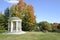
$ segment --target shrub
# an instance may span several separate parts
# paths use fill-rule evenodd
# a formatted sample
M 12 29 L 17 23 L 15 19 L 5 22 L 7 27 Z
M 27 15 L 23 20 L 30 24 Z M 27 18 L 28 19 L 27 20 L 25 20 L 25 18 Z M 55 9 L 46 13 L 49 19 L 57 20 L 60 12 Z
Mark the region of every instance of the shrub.
M 5 29 L 3 25 L 2 27 L 0 24 L 0 30 L 4 30 Z
M 0 33 L 3 33 L 7 31 L 8 30 L 0 30 Z

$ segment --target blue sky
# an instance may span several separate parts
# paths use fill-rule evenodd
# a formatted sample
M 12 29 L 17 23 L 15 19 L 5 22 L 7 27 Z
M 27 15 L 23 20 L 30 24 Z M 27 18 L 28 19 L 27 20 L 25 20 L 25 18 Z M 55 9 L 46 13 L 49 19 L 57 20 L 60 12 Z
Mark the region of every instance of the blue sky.
M 52 22 L 56 22 L 60 23 L 60 0 L 24 0 L 24 3 L 25 1 L 28 5 L 29 4 L 33 5 L 34 9 L 34 13 L 36 17 L 36 21 L 39 22 L 43 21 L 47 21 L 51 23 L 51 22 L 54 23 Z M 0 10 L 3 14 L 4 12 L 4 10 L 8 7 L 10 7 L 14 4 L 10 3 L 9 3 L 3 0 L 0 0 Z

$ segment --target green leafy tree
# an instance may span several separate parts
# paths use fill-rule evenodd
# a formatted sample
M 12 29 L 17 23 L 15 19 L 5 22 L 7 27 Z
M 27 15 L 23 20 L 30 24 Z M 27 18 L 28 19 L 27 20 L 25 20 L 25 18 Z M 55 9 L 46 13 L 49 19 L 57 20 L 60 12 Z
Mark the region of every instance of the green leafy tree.
M 0 15 L 0 30 L 4 30 L 5 28 L 4 29 L 5 25 L 5 21 L 4 16 L 1 12 Z
M 46 31 L 52 30 L 52 28 L 51 24 L 45 21 L 41 22 L 39 24 L 40 29 L 43 30 L 48 30 Z

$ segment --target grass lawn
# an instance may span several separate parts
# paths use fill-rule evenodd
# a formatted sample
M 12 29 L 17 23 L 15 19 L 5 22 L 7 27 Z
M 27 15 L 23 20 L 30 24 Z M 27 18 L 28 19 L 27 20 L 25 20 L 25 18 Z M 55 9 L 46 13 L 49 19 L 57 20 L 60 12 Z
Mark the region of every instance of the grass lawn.
M 60 40 L 60 33 L 48 33 L 36 32 L 28 32 L 25 34 L 16 35 L 8 34 L 10 35 L 6 34 L 0 34 L 0 40 Z

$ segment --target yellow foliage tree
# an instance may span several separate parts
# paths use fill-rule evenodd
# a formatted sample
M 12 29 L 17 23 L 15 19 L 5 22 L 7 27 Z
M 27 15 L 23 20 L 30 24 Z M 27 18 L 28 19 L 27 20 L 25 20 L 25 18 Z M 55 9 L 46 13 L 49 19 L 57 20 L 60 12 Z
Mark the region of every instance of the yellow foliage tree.
M 34 28 L 33 24 L 34 26 L 36 23 L 36 17 L 34 15 L 34 9 L 32 5 L 28 5 L 24 2 L 22 1 L 24 0 L 20 0 L 18 4 L 17 5 L 13 5 L 11 8 L 12 12 L 12 16 L 16 16 L 22 19 L 23 21 L 22 25 L 23 23 L 22 27 L 23 25 L 23 30 L 32 31 Z M 31 28 L 32 28 L 32 29 L 31 30 Z

